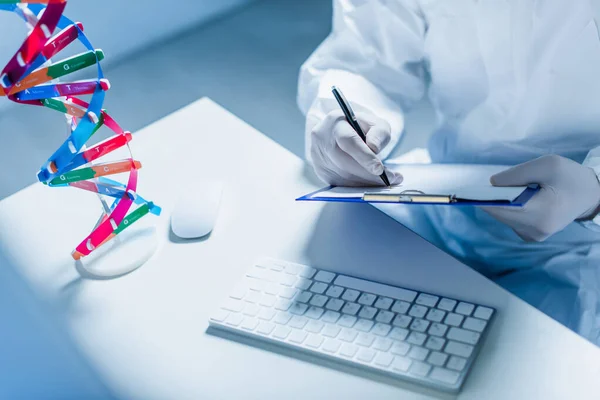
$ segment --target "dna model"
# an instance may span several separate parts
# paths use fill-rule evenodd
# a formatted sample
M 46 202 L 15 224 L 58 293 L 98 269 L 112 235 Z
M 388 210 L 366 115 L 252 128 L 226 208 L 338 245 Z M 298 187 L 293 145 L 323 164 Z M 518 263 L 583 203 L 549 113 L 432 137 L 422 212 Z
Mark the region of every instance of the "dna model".
M 101 201 L 103 212 L 93 230 L 72 252 L 72 256 L 76 261 L 88 255 L 143 217 L 148 214 L 160 215 L 161 209 L 152 202 L 144 199 L 136 191 L 141 163 L 133 158 L 129 144 L 132 139 L 132 133 L 123 130 L 115 120 L 103 109 L 105 94 L 110 88 L 109 81 L 104 77 L 100 62 L 104 57 L 102 50 L 94 48 L 84 33 L 83 24 L 74 22 L 63 15 L 67 0 L 0 0 L 0 10 L 12 12 L 24 20 L 29 32 L 24 42 L 0 73 L 0 95 L 16 103 L 44 107 L 63 113 L 66 117 L 69 136 L 41 167 L 37 175 L 39 181 L 50 187 L 63 187 L 68 186 L 97 193 Z M 86 51 L 57 61 L 53 61 L 63 50 L 78 42 L 83 46 Z M 95 70 L 94 79 L 68 81 L 68 75 L 88 68 Z M 108 128 L 109 137 L 103 140 L 97 140 L 102 127 Z

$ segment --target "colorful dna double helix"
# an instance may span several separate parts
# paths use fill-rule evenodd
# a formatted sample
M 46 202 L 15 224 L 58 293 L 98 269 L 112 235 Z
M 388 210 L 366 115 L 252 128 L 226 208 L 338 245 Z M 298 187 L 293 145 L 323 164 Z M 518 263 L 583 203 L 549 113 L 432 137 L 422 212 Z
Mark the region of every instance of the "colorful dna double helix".
M 0 10 L 13 12 L 25 21 L 29 32 L 24 42 L 0 73 L 0 95 L 18 103 L 46 107 L 65 114 L 70 134 L 67 138 L 41 168 L 37 175 L 40 182 L 52 187 L 69 186 L 96 193 L 101 197 L 104 211 L 93 231 L 71 252 L 75 261 L 86 256 L 147 214 L 160 215 L 161 209 L 136 193 L 141 163 L 133 159 L 129 145 L 133 134 L 123 130 L 115 120 L 102 108 L 106 92 L 111 86 L 104 77 L 100 63 L 104 56 L 103 52 L 93 47 L 83 32 L 83 24 L 71 21 L 63 15 L 67 0 L 0 0 Z M 85 48 L 85 52 L 57 61 L 53 61 L 63 50 L 78 40 Z M 60 81 L 70 74 L 94 66 L 96 71 L 94 79 L 70 81 Z M 92 142 L 102 126 L 111 129 L 112 136 L 97 143 Z M 117 161 L 109 160 L 117 154 L 123 154 L 124 158 Z M 120 182 L 118 177 L 128 177 Z

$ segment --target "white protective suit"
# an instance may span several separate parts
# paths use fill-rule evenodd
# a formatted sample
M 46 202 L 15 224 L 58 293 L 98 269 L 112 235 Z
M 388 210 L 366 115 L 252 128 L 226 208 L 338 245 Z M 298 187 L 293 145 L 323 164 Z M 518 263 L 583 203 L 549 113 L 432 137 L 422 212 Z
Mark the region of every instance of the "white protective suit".
M 596 5 L 587 0 L 562 1 L 506 0 L 334 0 L 333 31 L 302 67 L 299 82 L 298 104 L 307 117 L 307 133 L 329 112 L 338 107 L 330 92 L 332 84 L 340 87 L 357 111 L 368 111 L 388 121 L 392 127 L 392 142 L 397 142 L 403 129 L 403 111 L 427 93 L 437 112 L 439 124 L 428 145 L 432 162 L 449 163 L 519 164 L 546 154 L 557 154 L 590 166 L 600 175 L 600 45 L 596 20 Z M 407 206 L 384 205 L 379 207 L 451 254 L 491 278 L 510 291 L 600 346 L 600 248 L 599 217 L 584 223 L 574 222 L 542 243 L 525 243 L 509 228 L 478 208 L 411 206 L 407 216 Z M 381 156 L 386 157 L 394 146 L 388 146 Z

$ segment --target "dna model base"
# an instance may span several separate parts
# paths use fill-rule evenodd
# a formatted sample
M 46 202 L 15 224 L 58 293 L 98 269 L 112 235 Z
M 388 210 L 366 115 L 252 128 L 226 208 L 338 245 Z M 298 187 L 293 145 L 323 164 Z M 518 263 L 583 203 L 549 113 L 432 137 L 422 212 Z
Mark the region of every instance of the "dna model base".
M 138 226 L 124 231 L 113 239 L 97 249 L 88 256 L 76 261 L 76 267 L 80 272 L 84 271 L 87 278 L 117 278 L 133 271 L 145 264 L 154 254 L 158 248 L 159 241 L 157 231 L 154 226 Z

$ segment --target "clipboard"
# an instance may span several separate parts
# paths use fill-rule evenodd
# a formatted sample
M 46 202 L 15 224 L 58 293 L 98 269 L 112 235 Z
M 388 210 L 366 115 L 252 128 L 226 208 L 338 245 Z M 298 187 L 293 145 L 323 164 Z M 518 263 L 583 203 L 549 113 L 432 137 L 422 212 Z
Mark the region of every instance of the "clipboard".
M 402 173 L 405 179 L 401 185 L 391 188 L 373 187 L 357 188 L 328 186 L 295 199 L 299 201 L 311 201 L 377 203 L 418 204 L 460 206 L 502 206 L 521 207 L 527 203 L 540 188 L 536 185 L 506 188 L 492 186 L 489 182 L 489 176 L 510 167 L 508 166 L 449 164 L 432 164 L 420 165 L 397 164 L 388 166 Z
M 511 201 L 503 200 L 486 201 L 465 199 L 459 198 L 454 195 L 434 195 L 419 193 L 382 194 L 365 192 L 362 197 L 338 197 L 316 196 L 320 193 L 326 192 L 336 187 L 334 186 L 329 186 L 300 197 L 295 201 L 315 201 L 338 202 L 363 203 L 387 203 L 433 205 L 460 206 L 507 206 L 520 207 L 524 206 L 539 189 L 538 186 L 527 187 L 518 197 Z

